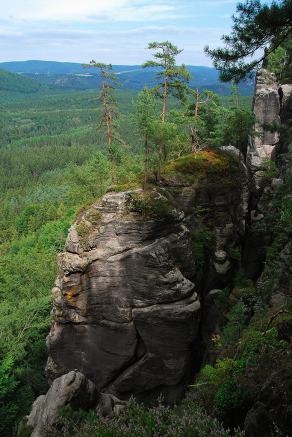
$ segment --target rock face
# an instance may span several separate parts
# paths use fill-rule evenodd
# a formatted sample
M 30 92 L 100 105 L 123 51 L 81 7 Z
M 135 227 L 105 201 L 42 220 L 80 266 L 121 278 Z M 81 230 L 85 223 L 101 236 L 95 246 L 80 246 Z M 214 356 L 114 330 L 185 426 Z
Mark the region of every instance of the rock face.
M 94 384 L 79 372 L 71 371 L 71 372 L 55 380 L 46 395 L 39 396 L 33 404 L 31 413 L 22 422 L 18 431 L 18 435 L 27 435 L 31 432 L 31 437 L 43 437 L 46 433 L 47 430 L 58 422 L 58 416 L 60 408 L 68 406 L 75 408 L 87 409 L 95 406 L 98 399 L 98 393 Z
M 283 181 L 291 168 L 291 154 L 286 153 L 288 144 L 283 133 L 280 137 L 277 132 L 271 132 L 267 125 L 288 125 L 292 114 L 292 85 L 283 85 L 279 87 L 274 74 L 263 68 L 258 71 L 257 76 L 253 106 L 253 110 L 256 120 L 254 138 L 250 141 L 247 153 L 246 162 L 250 176 L 249 213 L 248 227 L 244 242 L 243 261 L 246 275 L 253 280 L 258 279 L 262 272 L 266 256 L 266 247 L 270 244 L 272 236 L 261 229 L 260 223 L 265 217 L 273 214 L 272 197 Z M 270 179 L 265 171 L 267 160 L 276 162 L 281 178 Z
M 147 217 L 141 214 L 132 196 L 144 196 L 140 191 L 134 193 L 110 193 L 80 217 L 76 224 L 71 227 L 66 245 L 66 251 L 58 257 L 59 274 L 53 292 L 53 324 L 48 338 L 49 358 L 47 369 L 48 376 L 52 379 L 61 374 L 77 368 L 96 384 L 98 390 L 114 394 L 121 398 L 127 398 L 132 394 L 144 398 L 151 395 L 151 391 L 172 392 L 174 397 L 180 396 L 192 363 L 200 315 L 200 303 L 193 281 L 195 269 L 195 262 L 190 244 L 189 231 L 186 226 L 183 213 L 178 211 L 159 192 L 152 192 L 149 201 L 160 207 L 162 211 L 152 211 Z
M 203 358 L 201 308 L 205 295 L 217 284 L 224 287 L 234 271 L 234 261 L 231 255 L 232 250 L 238 250 L 244 229 L 244 220 L 246 212 L 246 173 L 239 159 L 225 152 L 216 157 L 220 171 L 195 183 L 177 178 L 165 177 L 162 185 L 149 191 L 138 190 L 129 192 L 106 194 L 103 199 L 84 212 L 70 229 L 65 252 L 58 256 L 59 273 L 52 293 L 53 297 L 52 324 L 48 340 L 49 357 L 46 371 L 50 381 L 76 368 L 94 382 L 99 392 L 110 394 L 124 401 L 132 395 L 146 402 L 162 394 L 168 402 L 173 403 L 180 399 Z M 209 237 L 211 230 L 213 237 L 209 244 L 209 257 L 206 261 L 206 269 L 198 280 L 197 263 L 202 238 Z M 224 169 L 231 167 L 233 171 L 232 176 Z M 201 210 L 205 213 L 202 219 Z
M 66 405 L 83 407 L 98 406 L 99 414 L 111 416 L 119 413 L 131 395 L 147 404 L 162 394 L 166 402 L 171 404 L 180 400 L 202 362 L 209 359 L 210 338 L 218 332 L 218 321 L 221 316 L 213 306 L 216 296 L 228 283 L 238 267 L 237 257 L 244 234 L 248 202 L 248 174 L 241 155 L 230 147 L 220 152 L 206 151 L 200 156 L 194 155 L 180 159 L 162 173 L 162 182 L 150 189 L 108 193 L 99 201 L 81 214 L 70 228 L 64 251 L 58 257 L 58 275 L 52 293 L 53 304 L 51 329 L 47 341 L 49 356 L 45 372 L 52 386 L 46 396 L 39 396 L 25 425 L 33 431 L 33 437 L 43 436 L 45 428 L 55 424 L 58 408 Z M 75 402 L 79 396 L 83 404 L 84 395 L 88 402 L 81 405 Z
M 270 131 L 266 126 L 275 123 L 280 123 L 280 102 L 279 87 L 274 74 L 265 69 L 260 69 L 257 74 L 256 83 L 253 106 L 253 112 L 256 119 L 255 132 L 255 136 L 250 142 L 247 154 L 247 160 L 251 168 L 254 172 L 258 171 L 265 159 L 271 159 L 275 152 L 275 148 L 279 141 L 279 133 Z

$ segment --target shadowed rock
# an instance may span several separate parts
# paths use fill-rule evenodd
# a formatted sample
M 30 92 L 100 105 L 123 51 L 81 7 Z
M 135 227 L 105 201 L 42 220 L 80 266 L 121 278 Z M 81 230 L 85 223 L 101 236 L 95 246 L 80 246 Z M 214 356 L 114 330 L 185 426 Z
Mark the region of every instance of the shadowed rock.
M 68 406 L 78 409 L 89 409 L 96 405 L 98 398 L 98 393 L 94 384 L 79 372 L 71 371 L 71 372 L 58 378 L 54 381 L 46 395 L 39 396 L 33 404 L 31 413 L 22 422 L 17 433 L 20 435 L 29 431 L 32 432 L 30 437 L 44 437 L 47 431 L 58 422 L 58 416 L 61 408 Z
M 150 194 L 138 191 L 134 193 L 109 193 L 97 204 L 91 208 L 71 227 L 66 245 L 67 251 L 58 256 L 59 273 L 53 292 L 53 322 L 48 338 L 49 356 L 47 372 L 51 380 L 63 372 L 78 369 L 94 382 L 99 390 L 109 392 L 125 399 L 134 393 L 143 399 L 143 393 L 158 388 L 163 393 L 163 387 L 184 385 L 192 363 L 194 346 L 197 336 L 200 308 L 200 304 L 193 281 L 195 264 L 188 230 L 183 213 L 177 210 L 167 198 L 155 191 Z M 142 201 L 148 202 L 149 210 L 142 212 L 138 209 Z

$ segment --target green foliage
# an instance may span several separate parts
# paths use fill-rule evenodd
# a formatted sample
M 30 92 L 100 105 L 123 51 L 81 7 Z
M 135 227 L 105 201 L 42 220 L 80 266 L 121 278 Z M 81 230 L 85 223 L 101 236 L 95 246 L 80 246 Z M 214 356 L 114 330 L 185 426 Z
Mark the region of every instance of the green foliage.
M 162 402 L 158 402 L 158 405 L 147 409 L 133 400 L 131 400 L 129 404 L 121 413 L 119 417 L 109 420 L 96 416 L 96 413 L 92 412 L 85 414 L 81 412 L 75 412 L 68 410 L 63 413 L 63 419 L 56 429 L 48 433 L 48 437 L 57 437 L 61 435 L 69 435 L 73 437 L 84 437 L 86 436 L 99 437 L 177 437 L 181 436 L 188 437 L 228 437 L 232 435 L 235 437 L 242 437 L 242 433 L 235 430 L 233 434 L 229 429 L 224 429 L 220 422 L 204 413 L 191 399 L 187 399 L 180 408 L 172 408 L 164 406 Z
M 153 93 L 153 91 L 145 88 L 138 95 L 136 101 L 134 105 L 135 111 L 135 116 L 134 120 L 137 124 L 140 131 L 144 136 L 148 136 L 150 131 L 152 130 L 152 123 L 156 120 L 158 115 L 158 111 L 157 102 Z
M 267 68 L 274 73 L 275 73 L 280 83 L 290 83 L 292 79 L 292 69 L 291 65 L 292 57 L 292 38 L 288 36 L 279 47 L 276 48 L 276 50 L 269 54 L 267 61 Z
M 255 323 L 251 323 L 245 330 L 235 337 L 231 337 L 229 341 L 237 343 L 237 347 L 233 349 L 229 347 L 227 357 L 226 352 L 222 344 L 218 346 L 219 357 L 215 366 L 206 365 L 201 371 L 193 388 L 193 395 L 195 400 L 212 414 L 223 419 L 225 423 L 239 425 L 244 417 L 249 407 L 275 369 L 273 364 L 278 360 L 282 360 L 281 364 L 284 368 L 289 358 L 287 354 L 287 343 L 280 339 L 277 330 L 273 328 L 266 332 Z M 227 326 L 234 319 L 230 317 Z M 223 351 L 224 351 L 225 357 L 220 358 Z
M 198 116 L 194 117 L 195 106 L 191 104 L 188 111 L 188 123 L 195 127 L 199 144 L 206 146 L 211 146 L 218 147 L 231 145 L 235 147 L 245 154 L 249 136 L 253 134 L 254 118 L 249 107 L 240 104 L 239 96 L 236 97 L 236 101 L 233 100 L 228 107 L 224 106 L 220 101 L 216 95 L 211 95 L 211 98 L 203 105 L 201 105 Z
M 164 219 L 173 214 L 174 208 L 170 201 L 159 193 L 151 191 L 138 191 L 140 192 L 129 193 L 127 200 L 127 207 L 129 211 L 141 214 L 143 218 L 151 217 L 159 219 Z
M 230 110 L 223 122 L 221 126 L 221 129 L 217 129 L 217 138 L 215 138 L 215 142 L 219 145 L 232 145 L 238 149 L 245 155 L 248 141 L 248 137 L 252 134 L 254 123 L 254 117 L 249 110 L 240 108 L 235 108 Z
M 227 81 L 232 80 L 239 81 L 247 76 L 251 76 L 255 68 L 260 64 L 267 54 L 272 53 L 291 35 L 292 27 L 292 5 L 290 0 L 284 0 L 274 1 L 269 5 L 258 0 L 246 0 L 237 5 L 237 13 L 233 17 L 233 27 L 230 35 L 223 35 L 222 39 L 225 45 L 225 48 L 218 48 L 213 50 L 208 47 L 205 50 L 212 59 L 215 67 L 220 71 L 222 80 Z M 251 60 L 249 58 L 260 50 L 266 49 L 263 55 Z
M 1 102 L 1 114 L 6 118 L 1 137 L 0 158 L 0 203 L 1 207 L 0 228 L 0 368 L 1 392 L 0 396 L 1 436 L 8 437 L 23 415 L 27 414 L 34 399 L 47 389 L 43 373 L 47 356 L 45 340 L 50 324 L 50 293 L 56 274 L 56 254 L 63 249 L 68 230 L 75 218 L 76 212 L 86 204 L 90 204 L 106 192 L 111 183 L 111 165 L 102 143 L 96 141 L 97 136 L 93 126 L 96 121 L 94 93 L 74 94 L 46 95 L 31 98 L 29 104 L 21 98 Z M 117 183 L 134 181 L 142 171 L 141 155 L 119 149 L 119 166 L 117 170 Z M 135 136 L 135 127 L 130 128 L 133 147 L 140 148 Z M 122 107 L 127 111 L 132 106 L 128 96 L 126 107 L 122 100 Z M 98 215 L 94 213 L 91 217 L 92 222 L 98 220 Z
M 277 177 L 278 173 L 278 170 L 276 165 L 275 162 L 268 158 L 264 158 L 262 162 L 263 176 L 269 179 L 271 179 Z
M 0 91 L 2 90 L 9 91 L 25 93 L 34 93 L 40 90 L 41 86 L 38 82 L 28 77 L 18 74 L 11 73 L 0 69 Z
M 241 360 L 227 359 L 223 360 L 218 360 L 215 366 L 206 365 L 201 372 L 197 383 L 199 387 L 202 384 L 212 386 L 211 390 L 214 391 L 214 407 L 221 413 L 225 413 L 229 410 L 233 410 L 242 406 L 246 399 L 247 395 L 243 389 L 238 383 L 238 381 L 243 375 L 245 367 L 245 362 Z
M 273 72 L 278 76 L 281 76 L 283 70 L 283 66 L 285 63 L 286 54 L 286 50 L 281 46 L 280 45 L 277 49 L 268 56 L 268 69 Z
M 213 232 L 210 228 L 205 225 L 201 224 L 198 228 L 193 231 L 191 237 L 192 239 L 193 251 L 195 255 L 198 278 L 201 278 L 203 274 L 203 270 L 206 260 L 208 259 L 214 248 L 215 236 Z
M 190 75 L 187 69 L 184 65 L 180 66 L 176 66 L 176 58 L 183 50 L 174 45 L 170 41 L 156 42 L 156 41 L 148 44 L 148 50 L 154 50 L 153 58 L 156 60 L 148 61 L 143 65 L 144 68 L 151 67 L 157 67 L 161 70 L 156 75 L 159 81 L 159 83 L 155 90 L 162 99 L 164 92 L 173 94 L 176 97 L 183 101 L 186 97 L 186 92 L 188 89 L 186 84 L 190 79 Z

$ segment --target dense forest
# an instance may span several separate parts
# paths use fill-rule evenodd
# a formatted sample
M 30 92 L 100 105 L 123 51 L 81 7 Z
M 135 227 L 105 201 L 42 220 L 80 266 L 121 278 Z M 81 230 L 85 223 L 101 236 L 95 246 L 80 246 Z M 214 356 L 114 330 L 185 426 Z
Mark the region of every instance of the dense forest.
M 154 88 L 145 88 L 141 91 L 120 87 L 110 66 L 94 62 L 90 67 L 98 68 L 103 78 L 96 88 L 60 90 L 43 85 L 23 75 L 17 77 L 12 73 L 0 72 L 0 310 L 0 435 L 7 436 L 15 435 L 21 418 L 28 413 L 35 398 L 48 389 L 44 371 L 47 354 L 45 341 L 50 325 L 50 293 L 56 274 L 56 254 L 63 250 L 69 227 L 83 210 L 110 190 L 118 192 L 159 182 L 167 165 L 175 160 L 196 155 L 203 160 L 212 152 L 220 154 L 220 147 L 232 145 L 246 157 L 249 138 L 254 134 L 254 117 L 251 97 L 241 95 L 236 84 L 232 85 L 232 95 L 222 97 L 211 90 L 190 87 L 187 67 L 176 66 L 177 47 L 167 41 L 148 45 L 154 57 L 144 67 L 160 66 Z M 64 411 L 61 426 L 48 435 L 101 436 L 215 436 L 244 435 L 242 428 L 245 414 L 276 363 L 279 368 L 276 380 L 276 392 L 291 376 L 291 298 L 280 310 L 269 305 L 267 297 L 277 279 L 278 253 L 291 236 L 291 174 L 273 197 L 273 214 L 259 224 L 259 234 L 268 228 L 273 238 L 267 242 L 265 263 L 270 266 L 271 275 L 262 281 L 260 295 L 254 281 L 246 278 L 240 269 L 218 304 L 225 315 L 220 337 L 211 339 L 218 361 L 202 368 L 186 399 L 174 409 L 166 406 L 159 399 L 158 406 L 147 409 L 132 400 L 123 414 L 115 420 L 97 419 L 95 413 Z M 267 69 L 276 74 L 280 83 L 291 83 L 291 41 L 287 36 L 267 58 Z M 210 237 L 207 231 L 198 236 L 202 260 L 209 253 Z M 272 161 L 263 168 L 265 177 L 268 182 L 279 176 L 279 171 Z M 289 420 L 286 416 L 276 424 L 274 436 L 289 435 L 285 427 Z M 161 48 L 166 49 L 168 66 L 159 65 Z M 284 134 L 291 150 L 291 127 L 288 122 Z M 291 414 L 291 399 L 286 399 L 285 414 Z M 240 252 L 232 255 L 240 263 Z M 282 311 L 279 317 L 273 318 L 277 311 Z

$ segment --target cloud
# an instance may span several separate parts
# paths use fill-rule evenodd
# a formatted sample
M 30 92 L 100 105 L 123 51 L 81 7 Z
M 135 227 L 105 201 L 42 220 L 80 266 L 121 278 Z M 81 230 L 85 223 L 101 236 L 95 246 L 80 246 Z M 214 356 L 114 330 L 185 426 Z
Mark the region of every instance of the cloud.
M 212 63 L 204 56 L 203 49 L 206 43 L 205 36 L 207 32 L 209 43 L 217 42 L 218 38 L 226 29 L 217 27 L 194 27 L 186 28 L 182 26 L 153 26 L 134 27 L 130 29 L 107 30 L 89 29 L 61 29 L 56 26 L 26 31 L 19 35 L 19 31 L 6 37 L 0 37 L 1 58 L 6 61 L 8 52 L 10 59 L 46 59 L 77 62 L 87 62 L 93 58 L 107 63 L 122 64 L 140 64 L 151 57 L 151 53 L 146 48 L 149 40 L 156 40 L 169 39 L 184 50 L 177 61 L 181 63 L 210 65 Z M 12 55 L 20 44 L 21 40 L 21 55 Z
M 9 2 L 0 0 L 0 6 L 5 11 L 8 18 L 13 21 L 72 21 L 78 22 L 92 20 L 138 21 L 167 19 L 175 12 L 175 5 L 171 0 L 167 2 L 163 0 L 157 3 L 151 1 L 139 0 L 24 0 L 12 0 Z
M 234 6 L 228 4 L 237 0 L 7 0 L 0 0 L 0 8 L 5 11 L 0 20 L 0 60 L 35 59 L 44 59 L 85 62 L 94 57 L 105 62 L 120 64 L 138 64 L 145 61 L 150 55 L 145 48 L 150 40 L 170 40 L 180 47 L 185 48 L 179 60 L 189 64 L 210 64 L 210 60 L 203 54 L 203 48 L 206 44 L 217 45 L 223 33 L 228 33 L 229 27 L 228 13 L 234 12 Z

